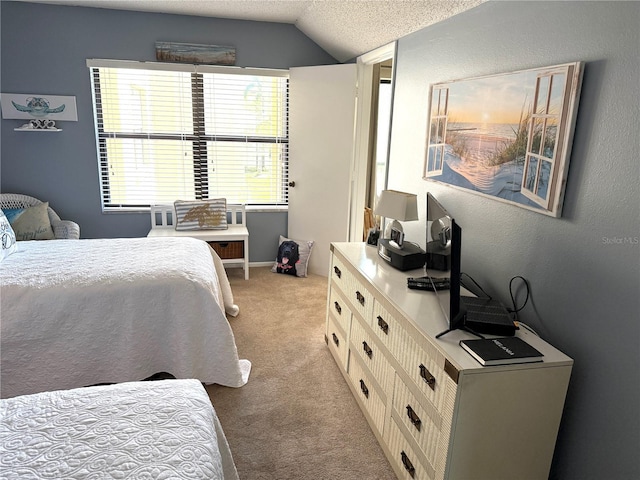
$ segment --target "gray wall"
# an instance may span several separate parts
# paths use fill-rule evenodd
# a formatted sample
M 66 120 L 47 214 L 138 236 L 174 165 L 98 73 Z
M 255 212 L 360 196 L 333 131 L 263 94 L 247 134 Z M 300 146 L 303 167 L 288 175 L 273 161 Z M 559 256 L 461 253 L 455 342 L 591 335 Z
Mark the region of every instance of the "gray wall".
M 2 0 L 1 5 L 1 91 L 9 93 L 38 93 L 54 95 L 76 95 L 78 122 L 60 122 L 63 132 L 52 134 L 14 132 L 14 128 L 25 122 L 17 120 L 3 120 L 0 173 L 2 192 L 30 194 L 46 201 L 64 218 L 80 223 L 82 238 L 145 236 L 150 228 L 149 213 L 102 213 L 101 209 L 89 73 L 86 63 L 87 58 L 154 61 L 156 40 L 235 46 L 237 66 L 280 68 L 338 63 L 333 58 L 292 25 L 185 16 L 11 2 Z M 257 212 L 248 214 L 247 222 L 250 233 L 250 262 L 263 262 L 274 260 L 280 234 L 287 235 L 287 212 L 272 213 Z
M 421 194 L 431 190 L 463 226 L 463 270 L 509 305 L 508 285 L 513 276 L 522 275 L 531 283 L 532 297 L 520 318 L 539 332 L 542 337 L 576 360 L 554 459 L 552 478 L 583 480 L 640 478 L 639 406 L 640 274 L 640 170 L 638 156 L 640 77 L 640 2 L 523 2 L 491 2 L 399 40 L 390 161 L 389 187 Z M 562 219 L 556 219 L 470 193 L 421 179 L 426 138 L 428 90 L 431 83 L 572 62 L 586 62 Z M 404 225 L 407 238 L 424 240 L 424 222 L 408 222 Z M 528 445 L 513 445 L 513 455 Z
M 507 303 L 509 278 L 520 274 L 530 281 L 533 296 L 520 317 L 550 342 L 576 360 L 553 465 L 552 479 L 640 479 L 639 354 L 640 249 L 637 242 L 617 244 L 617 239 L 637 239 L 640 235 L 638 129 L 640 4 L 633 2 L 492 2 L 399 40 L 389 186 L 421 194 L 431 190 L 453 213 L 464 228 L 463 269 Z M 146 215 L 101 215 L 100 208 L 89 79 L 84 59 L 91 57 L 154 60 L 154 40 L 236 45 L 239 65 L 277 67 L 337 63 L 292 26 L 66 7 L 19 4 L 2 1 L 2 92 L 77 95 L 80 122 L 65 124 L 63 133 L 40 135 L 13 132 L 14 122 L 2 121 L 2 190 L 30 193 L 49 200 L 60 213 L 82 223 L 84 236 L 104 237 L 145 235 L 150 223 Z M 571 62 L 586 62 L 563 216 L 556 219 L 421 179 L 426 134 L 428 89 L 429 83 Z M 286 214 L 250 214 L 252 261 L 271 261 L 273 247 L 259 249 L 286 230 Z M 408 239 L 424 238 L 424 222 L 405 223 Z M 515 454 L 527 445 L 513 445 Z

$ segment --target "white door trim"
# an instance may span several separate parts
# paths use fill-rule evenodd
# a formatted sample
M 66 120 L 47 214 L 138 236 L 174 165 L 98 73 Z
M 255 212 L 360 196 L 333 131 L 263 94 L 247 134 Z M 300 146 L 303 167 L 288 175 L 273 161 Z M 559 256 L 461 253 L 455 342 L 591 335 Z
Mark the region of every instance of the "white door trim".
M 357 59 L 357 105 L 353 159 L 352 186 L 351 190 L 350 209 L 349 242 L 363 242 L 362 234 L 364 226 L 364 212 L 367 183 L 367 171 L 372 105 L 373 71 L 374 65 L 389 59 L 394 59 L 396 50 L 396 41 L 360 56 Z M 395 73 L 395 60 L 393 69 Z

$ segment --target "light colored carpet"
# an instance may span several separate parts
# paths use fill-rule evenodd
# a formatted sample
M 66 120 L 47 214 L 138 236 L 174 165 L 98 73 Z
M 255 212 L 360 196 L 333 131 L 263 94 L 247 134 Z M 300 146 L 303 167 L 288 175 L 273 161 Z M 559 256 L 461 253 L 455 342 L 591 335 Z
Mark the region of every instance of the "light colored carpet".
M 230 319 L 240 356 L 253 362 L 249 383 L 239 389 L 214 385 L 206 387 L 228 439 L 241 480 L 296 480 L 301 479 L 328 480 L 353 479 L 390 480 L 396 477 L 323 340 L 326 311 L 327 278 L 315 275 L 299 278 L 270 272 L 269 267 L 251 268 L 249 281 L 245 280 L 241 269 L 228 269 L 235 301 L 240 307 L 240 316 Z

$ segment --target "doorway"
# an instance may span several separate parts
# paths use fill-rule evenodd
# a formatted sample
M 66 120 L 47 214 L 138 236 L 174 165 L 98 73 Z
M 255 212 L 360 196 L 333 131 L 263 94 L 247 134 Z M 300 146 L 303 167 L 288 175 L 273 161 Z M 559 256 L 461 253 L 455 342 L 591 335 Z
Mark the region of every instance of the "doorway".
M 394 60 L 396 44 L 392 43 L 357 58 L 358 80 L 358 104 L 356 117 L 354 159 L 354 170 L 351 203 L 349 241 L 358 242 L 366 241 L 371 221 L 375 222 L 375 218 L 371 219 L 376 200 L 381 190 L 386 187 L 387 180 L 388 156 L 392 117 Z
M 374 66 L 372 113 L 371 140 L 368 162 L 368 183 L 365 201 L 365 208 L 369 208 L 374 212 L 381 191 L 386 188 L 387 180 L 389 147 L 391 120 L 392 94 L 392 79 L 393 59 L 388 59 Z M 364 237 L 368 235 L 365 224 Z

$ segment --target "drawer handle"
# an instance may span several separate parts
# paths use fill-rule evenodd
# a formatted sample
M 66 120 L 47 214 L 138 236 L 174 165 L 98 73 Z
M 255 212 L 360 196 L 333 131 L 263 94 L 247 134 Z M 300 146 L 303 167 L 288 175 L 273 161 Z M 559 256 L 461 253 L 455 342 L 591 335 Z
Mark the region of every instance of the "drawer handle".
M 336 301 L 335 300 L 334 304 L 335 310 L 339 313 L 337 314 L 341 315 L 341 308 L 340 304 Z
M 401 457 L 403 465 L 411 477 L 414 478 L 415 476 L 415 469 L 413 465 L 404 451 L 401 452 Z
M 336 266 L 334 266 L 334 271 L 337 277 L 340 278 L 341 278 L 341 274 L 342 274 L 340 269 Z
M 366 396 L 364 397 L 369 398 L 369 391 L 365 383 L 361 378 L 360 381 L 360 386 L 362 393 Z
M 419 431 L 421 430 L 421 420 L 417 414 L 415 412 L 410 405 L 407 405 L 406 410 L 407 408 L 407 413 L 408 417 L 415 428 Z
M 366 341 L 363 341 L 363 349 L 366 355 L 371 359 L 372 357 L 373 352 L 371 348 L 368 345 Z
M 420 370 L 420 375 L 423 379 L 429 386 L 432 390 L 435 390 L 435 385 L 436 381 L 435 377 L 431 374 L 423 364 L 420 364 L 419 368 Z
M 333 340 L 336 346 L 339 346 L 339 340 L 336 334 L 334 333 L 332 333 Z
M 388 325 L 381 316 L 378 316 L 377 318 L 379 327 L 384 333 L 388 335 Z
M 365 297 L 358 291 L 356 291 L 356 297 L 359 303 L 364 306 L 365 302 Z

